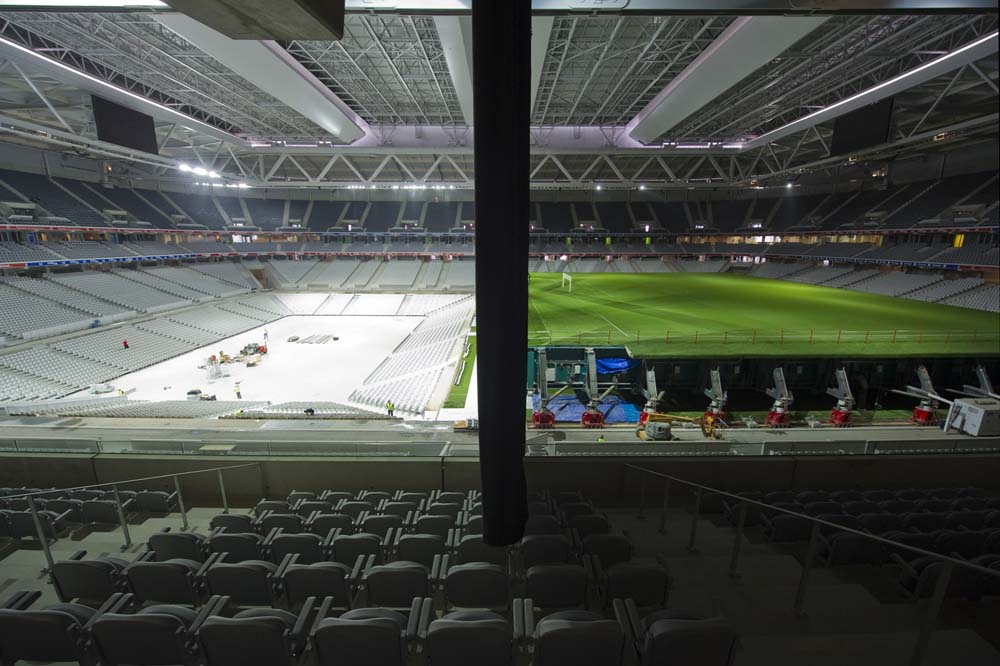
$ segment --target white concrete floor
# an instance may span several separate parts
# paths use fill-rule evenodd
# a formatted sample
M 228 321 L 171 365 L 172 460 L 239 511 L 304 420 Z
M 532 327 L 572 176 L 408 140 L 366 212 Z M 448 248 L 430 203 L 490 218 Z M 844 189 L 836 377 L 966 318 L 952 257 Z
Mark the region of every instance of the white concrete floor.
M 235 400 L 234 384 L 239 380 L 244 400 L 279 402 L 308 400 L 346 402 L 348 397 L 364 380 L 412 331 L 424 318 L 417 316 L 314 316 L 288 317 L 119 378 L 113 384 L 128 391 L 130 399 L 149 400 L 182 400 L 189 389 L 200 389 L 223 400 Z M 257 367 L 247 367 L 241 363 L 223 365 L 230 377 L 209 380 L 206 370 L 197 368 L 211 355 L 222 351 L 234 356 L 249 342 L 262 343 L 265 328 L 269 332 L 268 353 Z M 307 337 L 315 334 L 331 334 L 341 339 L 323 344 L 299 344 L 286 341 L 291 336 Z

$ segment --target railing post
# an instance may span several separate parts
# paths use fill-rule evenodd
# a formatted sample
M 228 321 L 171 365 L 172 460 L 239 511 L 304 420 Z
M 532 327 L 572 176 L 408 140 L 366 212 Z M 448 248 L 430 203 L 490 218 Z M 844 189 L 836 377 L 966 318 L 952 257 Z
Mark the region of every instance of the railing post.
M 133 545 L 128 528 L 126 517 L 121 500 L 119 489 L 117 485 L 113 487 L 119 521 L 122 527 L 124 538 L 124 543 L 121 549 L 123 552 Z
M 794 611 L 796 615 L 800 617 L 804 614 L 803 609 L 807 590 L 813 566 L 813 563 L 817 553 L 820 533 L 820 523 L 814 522 L 812 526 L 807 552 L 803 564 L 798 588 L 794 604 Z
M 229 511 L 228 501 L 226 493 L 222 470 L 220 468 L 217 472 L 220 491 L 223 507 L 223 513 L 228 515 Z
M 646 485 L 647 481 L 646 476 L 643 472 L 641 479 L 640 490 L 640 501 L 638 513 L 637 517 L 640 521 L 645 519 L 644 509 L 646 493 Z
M 954 565 L 951 561 L 945 561 L 932 595 L 929 601 L 925 615 L 910 662 L 910 666 L 920 666 L 923 661 L 924 655 L 932 633 L 949 584 Z
M 740 505 L 738 520 L 731 556 L 729 571 L 730 578 L 740 578 L 742 574 L 738 567 L 739 561 L 740 550 L 743 537 L 748 504 L 744 501 Z
M 665 479 L 664 499 L 659 531 L 660 534 L 666 534 L 667 532 L 666 526 L 667 522 L 667 515 L 669 499 L 670 483 L 670 479 Z
M 173 478 L 175 489 L 177 495 L 178 505 L 182 520 L 182 531 L 187 531 L 189 527 L 188 519 L 186 514 L 186 510 L 179 481 L 179 477 L 175 475 Z
M 29 497 L 28 503 L 36 529 L 41 546 L 47 563 L 47 568 L 42 572 L 47 574 L 51 583 L 52 577 L 52 572 L 54 565 L 54 561 L 51 552 L 47 535 L 46 535 L 35 505 L 34 498 Z
M 702 495 L 702 488 L 696 488 L 694 505 L 692 515 L 691 527 L 687 549 L 689 553 L 694 553 L 698 550 L 695 547 L 695 543 L 698 524 L 700 517 L 700 511 Z

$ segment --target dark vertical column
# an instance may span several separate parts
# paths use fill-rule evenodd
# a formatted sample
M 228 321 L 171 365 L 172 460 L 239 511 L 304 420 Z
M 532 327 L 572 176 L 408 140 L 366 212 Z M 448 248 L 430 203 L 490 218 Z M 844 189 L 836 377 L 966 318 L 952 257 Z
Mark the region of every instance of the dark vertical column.
M 473 58 L 476 224 L 476 280 L 480 453 L 485 541 L 492 545 L 507 545 L 521 538 L 527 514 L 523 460 L 525 441 L 524 403 L 527 338 L 530 70 L 530 0 L 476 0 L 473 4 Z

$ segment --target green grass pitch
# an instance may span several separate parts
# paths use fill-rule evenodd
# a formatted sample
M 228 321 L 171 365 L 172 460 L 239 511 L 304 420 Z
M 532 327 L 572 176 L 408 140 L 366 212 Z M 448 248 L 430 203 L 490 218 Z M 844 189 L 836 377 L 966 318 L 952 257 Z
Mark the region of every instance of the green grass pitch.
M 561 273 L 530 274 L 529 303 L 529 344 L 533 346 L 568 344 L 599 345 L 627 345 L 637 357 L 763 356 L 924 356 L 1000 354 L 1000 317 L 993 313 L 825 287 L 729 274 L 674 273 L 652 274 L 573 274 L 572 293 L 561 287 Z

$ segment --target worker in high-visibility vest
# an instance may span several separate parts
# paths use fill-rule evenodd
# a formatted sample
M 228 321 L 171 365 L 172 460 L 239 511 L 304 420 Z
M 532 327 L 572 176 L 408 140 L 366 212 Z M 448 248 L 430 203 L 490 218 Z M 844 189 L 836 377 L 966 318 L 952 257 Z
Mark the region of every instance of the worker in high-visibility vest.
M 394 416 L 394 405 L 393 403 L 390 399 L 386 404 L 387 413 L 390 417 Z

